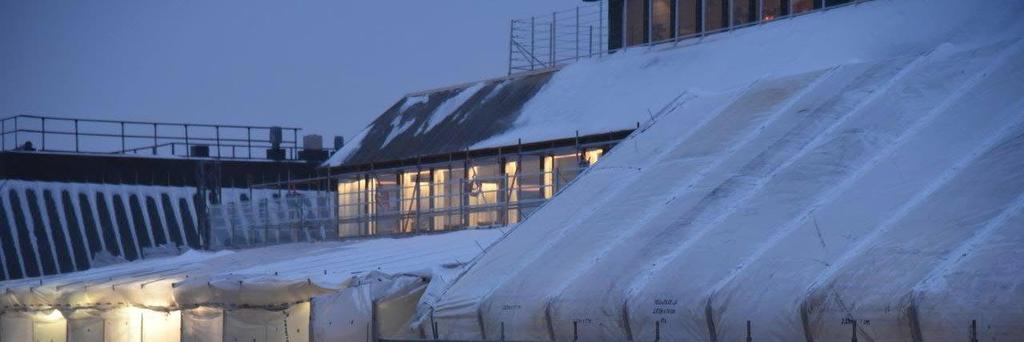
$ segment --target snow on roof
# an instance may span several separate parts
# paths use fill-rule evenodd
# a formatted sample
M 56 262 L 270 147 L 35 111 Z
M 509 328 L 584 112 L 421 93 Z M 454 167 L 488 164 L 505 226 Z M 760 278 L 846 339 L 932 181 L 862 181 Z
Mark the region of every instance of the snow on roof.
M 742 85 L 752 78 L 774 75 L 778 76 L 860 61 L 923 53 L 950 37 L 957 36 L 963 28 L 938 23 L 906 24 L 907 13 L 877 9 L 890 6 L 891 0 L 883 0 L 786 19 L 679 43 L 627 49 L 605 57 L 583 60 L 561 70 L 500 80 L 490 80 L 404 97 L 381 116 L 324 164 L 333 166 L 397 160 L 422 156 L 559 139 L 631 129 L 639 122 L 649 121 L 652 115 L 684 90 L 713 92 Z M 462 120 L 433 121 L 439 107 L 469 88 L 483 90 L 465 101 L 452 114 Z M 942 19 L 949 23 L 966 21 L 977 10 L 942 14 Z M 419 128 L 407 131 L 389 123 L 401 116 L 401 122 L 414 121 Z M 919 0 L 896 6 L 917 11 L 924 6 Z M 1013 25 L 1013 21 L 1003 21 L 1001 25 Z
M 382 238 L 343 242 L 297 243 L 234 251 L 205 252 L 190 251 L 175 257 L 157 258 L 96 268 L 86 271 L 34 278 L 0 282 L 0 311 L 27 305 L 56 306 L 89 306 L 101 303 L 125 303 L 143 307 L 160 308 L 205 304 L 270 305 L 300 301 L 321 293 L 344 288 L 351 279 L 374 272 L 393 275 L 414 274 L 429 277 L 439 269 L 456 267 L 471 260 L 500 236 L 501 230 L 473 230 L 400 238 Z
M 483 81 L 405 97 L 376 119 L 355 138 L 333 155 L 325 164 L 330 166 L 363 164 L 373 162 L 390 161 L 463 151 L 474 144 L 510 129 L 524 103 L 542 88 L 551 76 L 550 71 L 536 74 L 522 75 L 513 78 Z
M 499 336 L 512 340 L 742 340 L 751 321 L 755 340 L 849 340 L 853 321 L 864 340 L 956 340 L 968 335 L 970 322 L 976 319 L 985 338 L 1013 340 L 1024 333 L 1019 303 L 1024 302 L 1024 257 L 1024 68 L 1024 2 L 1014 1 L 899 0 L 870 2 L 711 37 L 699 45 L 654 52 L 640 48 L 601 60 L 580 63 L 561 70 L 525 105 L 516 126 L 543 134 L 543 124 L 592 116 L 616 116 L 651 108 L 651 124 L 644 126 L 488 250 L 434 303 L 430 315 L 443 339 L 478 339 Z

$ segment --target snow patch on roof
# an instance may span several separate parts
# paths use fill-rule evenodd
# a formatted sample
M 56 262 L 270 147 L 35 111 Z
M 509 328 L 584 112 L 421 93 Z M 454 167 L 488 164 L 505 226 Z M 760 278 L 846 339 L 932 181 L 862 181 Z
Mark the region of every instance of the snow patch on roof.
M 460 90 L 458 94 L 450 98 L 440 105 L 439 105 L 416 133 L 418 135 L 431 130 L 439 123 L 456 111 L 468 100 L 483 88 L 486 84 L 486 82 L 479 82 L 464 89 Z
M 332 154 L 330 158 L 322 164 L 325 165 L 337 165 L 343 163 L 351 155 L 360 148 L 365 138 L 369 133 L 373 125 L 366 127 L 339 150 Z
M 403 133 L 407 130 L 415 123 L 415 119 L 411 118 L 406 118 L 401 115 L 399 115 L 392 121 L 391 126 L 392 128 L 387 136 L 385 140 L 382 144 L 382 146 L 387 146 L 394 138 Z
M 403 113 L 413 106 L 425 103 L 429 101 L 430 94 L 424 94 L 415 96 L 406 97 L 399 111 Z

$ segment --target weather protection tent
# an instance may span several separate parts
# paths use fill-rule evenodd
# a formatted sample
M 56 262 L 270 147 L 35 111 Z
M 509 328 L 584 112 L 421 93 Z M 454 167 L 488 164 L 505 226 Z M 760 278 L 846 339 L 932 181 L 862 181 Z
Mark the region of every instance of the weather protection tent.
M 472 259 L 501 235 L 501 230 L 474 230 L 403 238 L 321 243 L 298 243 L 235 251 L 207 252 L 190 251 L 175 257 L 158 258 L 97 268 L 88 271 L 0 283 L 0 341 L 272 341 L 347 340 L 355 336 L 403 336 L 420 337 L 421 331 L 412 329 L 408 323 L 427 287 L 450 281 L 459 274 L 462 265 Z
M 614 114 L 607 109 L 650 112 L 653 118 L 483 255 L 422 314 L 422 326 L 436 326 L 442 339 L 542 341 L 599 340 L 739 341 L 749 336 L 758 341 L 919 341 L 997 340 L 1014 341 L 1024 335 L 1024 257 L 1024 44 L 1024 1 L 1009 1 L 900 0 L 868 2 L 709 38 L 691 47 L 628 50 L 601 61 L 581 63 L 562 69 L 526 107 L 524 116 L 539 117 L 570 104 L 585 106 L 597 117 Z

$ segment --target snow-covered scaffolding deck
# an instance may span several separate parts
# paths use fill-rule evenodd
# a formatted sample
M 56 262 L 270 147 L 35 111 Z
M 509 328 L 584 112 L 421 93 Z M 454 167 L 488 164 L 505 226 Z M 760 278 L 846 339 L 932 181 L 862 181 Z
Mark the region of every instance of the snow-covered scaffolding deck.
M 629 52 L 600 61 L 576 64 L 557 73 L 537 98 L 558 95 L 561 103 L 591 106 L 602 116 L 601 102 L 615 102 L 610 109 L 636 111 L 655 105 L 655 117 L 489 250 L 434 303 L 424 325 L 437 326 L 441 338 L 459 340 L 608 340 L 739 341 L 750 331 L 756 341 L 850 341 L 853 334 L 870 341 L 965 341 L 973 334 L 986 340 L 1009 341 L 1024 337 L 1024 273 L 1024 59 L 1024 1 L 985 2 L 904 0 L 872 2 L 723 36 L 697 46 L 654 53 Z M 557 91 L 558 80 L 572 80 L 573 91 Z
M 309 341 L 339 341 L 362 340 L 373 334 L 394 335 L 412 314 L 421 295 L 433 286 L 450 281 L 461 270 L 461 265 L 471 260 L 501 235 L 501 230 L 466 231 L 404 238 L 322 243 L 299 243 L 229 252 L 208 253 L 191 251 L 179 256 L 138 261 L 48 277 L 0 282 L 0 341 L 220 341 Z M 387 324 L 371 324 L 375 314 L 380 322 L 399 322 Z

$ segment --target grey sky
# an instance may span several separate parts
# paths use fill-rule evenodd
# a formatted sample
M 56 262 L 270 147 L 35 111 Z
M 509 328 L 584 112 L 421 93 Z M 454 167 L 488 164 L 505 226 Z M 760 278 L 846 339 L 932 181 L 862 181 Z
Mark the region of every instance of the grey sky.
M 352 136 L 405 93 L 502 75 L 506 72 L 509 19 L 578 6 L 581 0 L 508 0 L 234 1 L 98 1 L 0 0 L 0 118 L 16 114 L 32 114 L 97 118 L 297 126 L 315 134 Z

